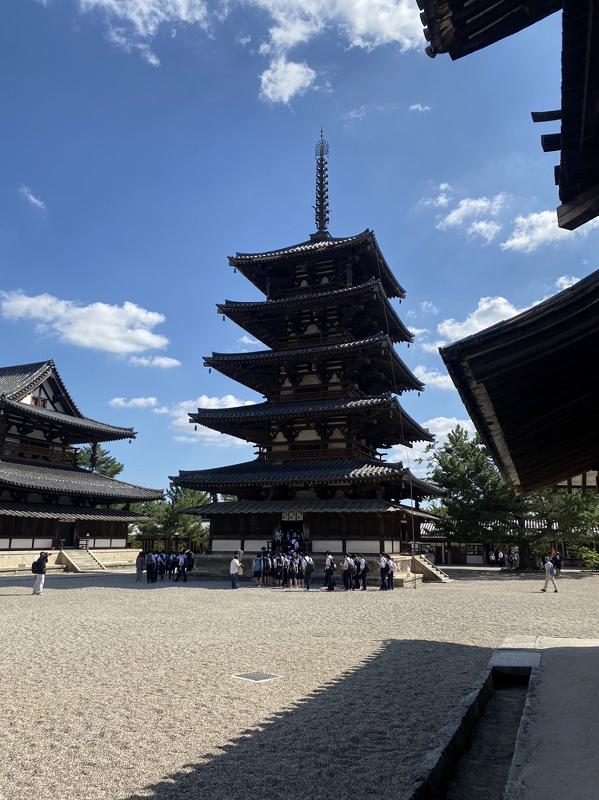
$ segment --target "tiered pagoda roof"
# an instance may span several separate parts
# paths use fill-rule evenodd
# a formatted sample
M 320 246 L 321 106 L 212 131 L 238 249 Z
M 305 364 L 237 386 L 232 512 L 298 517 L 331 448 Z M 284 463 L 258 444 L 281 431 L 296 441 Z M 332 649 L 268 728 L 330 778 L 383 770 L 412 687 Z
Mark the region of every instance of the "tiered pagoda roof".
M 396 342 L 410 343 L 414 338 L 393 307 L 389 298 L 403 298 L 406 293 L 391 271 L 370 229 L 354 236 L 333 238 L 328 231 L 326 143 L 322 138 L 317 146 L 317 172 L 316 233 L 299 245 L 258 253 L 238 253 L 228 261 L 266 296 L 262 301 L 226 301 L 217 310 L 272 349 L 241 353 L 215 353 L 204 359 L 205 365 L 265 395 L 264 402 L 222 409 L 202 408 L 190 415 L 190 422 L 257 444 L 258 456 L 254 461 L 215 469 L 187 471 L 172 479 L 179 486 L 237 495 L 236 502 L 214 503 L 200 512 L 213 516 L 298 513 L 383 514 L 400 510 L 400 499 L 410 497 L 415 501 L 439 493 L 438 488 L 416 478 L 399 463 L 385 464 L 377 450 L 420 442 L 432 442 L 434 437 L 401 408 L 397 395 L 424 387 L 393 349 Z

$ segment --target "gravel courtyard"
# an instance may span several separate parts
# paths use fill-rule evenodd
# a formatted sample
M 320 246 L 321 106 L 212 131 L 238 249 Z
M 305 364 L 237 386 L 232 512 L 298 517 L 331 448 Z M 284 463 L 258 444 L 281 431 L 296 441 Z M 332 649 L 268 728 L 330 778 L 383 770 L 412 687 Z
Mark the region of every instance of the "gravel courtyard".
M 0 800 L 88 800 L 187 799 L 232 800 L 236 798 L 275 799 L 393 796 L 412 781 L 422 753 L 430 747 L 449 712 L 469 689 L 495 649 L 507 636 L 597 637 L 599 629 L 598 575 L 562 574 L 559 594 L 540 594 L 541 578 L 475 573 L 445 585 L 427 585 L 388 592 L 327 593 L 258 589 L 244 585 L 235 593 L 215 583 L 136 585 L 134 575 L 48 576 L 43 597 L 32 597 L 30 577 L 0 578 L 2 707 L 0 762 Z M 255 671 L 271 673 L 278 677 L 262 684 L 240 679 L 234 675 Z

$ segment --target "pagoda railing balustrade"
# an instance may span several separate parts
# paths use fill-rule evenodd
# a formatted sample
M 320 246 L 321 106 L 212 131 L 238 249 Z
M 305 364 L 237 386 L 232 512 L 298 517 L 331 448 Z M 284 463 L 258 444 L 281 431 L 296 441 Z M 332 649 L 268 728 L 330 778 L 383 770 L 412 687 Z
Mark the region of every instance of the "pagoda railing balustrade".
M 3 450 L 3 456 L 10 458 L 19 458 L 72 467 L 76 466 L 77 452 L 74 448 L 64 447 L 58 447 L 35 445 L 28 441 L 6 441 Z

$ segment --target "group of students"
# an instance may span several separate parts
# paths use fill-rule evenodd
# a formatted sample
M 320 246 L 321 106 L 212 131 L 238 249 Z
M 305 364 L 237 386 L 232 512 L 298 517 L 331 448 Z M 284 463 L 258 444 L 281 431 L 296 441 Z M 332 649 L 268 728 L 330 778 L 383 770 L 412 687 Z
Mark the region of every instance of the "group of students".
M 253 559 L 253 576 L 258 587 L 274 587 L 311 590 L 314 570 L 314 562 L 311 555 L 291 548 L 286 552 L 270 552 L 264 547 Z M 340 566 L 344 591 L 367 590 L 367 580 L 370 567 L 365 557 L 361 554 L 351 554 L 343 555 Z M 380 553 L 377 562 L 379 568 L 381 581 L 379 591 L 394 590 L 394 576 L 398 568 L 397 564 L 387 553 Z M 328 550 L 325 557 L 324 588 L 328 591 L 335 591 L 336 587 L 335 574 L 338 567 L 333 556 Z M 239 555 L 236 553 L 231 563 L 231 574 L 238 575 Z M 235 579 L 233 588 L 237 588 L 237 580 Z
M 260 553 L 256 554 L 253 563 L 253 576 L 258 587 L 265 586 L 276 586 L 282 588 L 294 588 L 310 590 L 312 577 L 314 569 L 314 562 L 311 556 L 293 548 L 285 552 L 269 553 L 264 546 Z
M 147 583 L 155 583 L 166 578 L 170 580 L 187 582 L 187 573 L 193 569 L 194 561 L 194 552 L 189 549 L 183 549 L 178 553 L 153 550 L 139 553 L 136 560 L 136 582 L 141 582 L 143 578 L 143 572 L 146 572 Z
M 341 569 L 344 591 L 367 590 L 367 577 L 370 569 L 367 561 L 362 554 L 344 554 L 341 564 Z M 379 591 L 394 590 L 394 573 L 399 569 L 397 564 L 387 553 L 380 553 L 377 561 L 380 573 L 380 584 Z M 336 563 L 331 553 L 327 551 L 325 561 L 325 586 L 328 591 L 335 591 L 335 577 Z

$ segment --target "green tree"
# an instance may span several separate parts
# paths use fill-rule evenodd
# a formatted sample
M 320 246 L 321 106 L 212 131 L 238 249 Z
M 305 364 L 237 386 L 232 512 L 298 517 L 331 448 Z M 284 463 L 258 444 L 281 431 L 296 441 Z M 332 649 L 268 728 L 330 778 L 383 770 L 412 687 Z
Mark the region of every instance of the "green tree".
M 546 548 L 559 540 L 571 546 L 587 544 L 597 538 L 596 529 L 599 524 L 599 497 L 596 493 L 576 491 L 569 492 L 554 487 L 529 494 L 525 498 L 528 514 L 541 524 L 529 537 L 531 544 L 536 549 Z
M 113 478 L 120 474 L 124 470 L 124 465 L 115 458 L 110 455 L 109 451 L 98 444 L 96 452 L 96 460 L 94 472 Z M 91 469 L 92 465 L 92 445 L 86 445 L 78 449 L 77 454 L 77 465 L 84 468 Z
M 438 502 L 436 510 L 440 513 L 437 528 L 441 534 L 457 541 L 492 543 L 505 540 L 518 534 L 518 519 L 521 504 L 495 465 L 488 451 L 478 436 L 471 437 L 463 427 L 458 426 L 447 436 L 447 441 L 437 447 L 431 446 L 428 450 L 430 462 L 428 478 L 446 490 L 445 496 Z
M 145 502 L 133 505 L 132 510 L 149 518 L 147 521 L 138 523 L 137 527 L 142 534 L 156 538 L 164 538 L 165 542 L 177 537 L 182 540 L 189 539 L 197 546 L 202 546 L 206 541 L 207 537 L 201 519 L 196 515 L 188 515 L 180 513 L 183 509 L 205 505 L 210 502 L 210 497 L 205 492 L 197 491 L 171 486 L 165 493 L 165 500 Z

